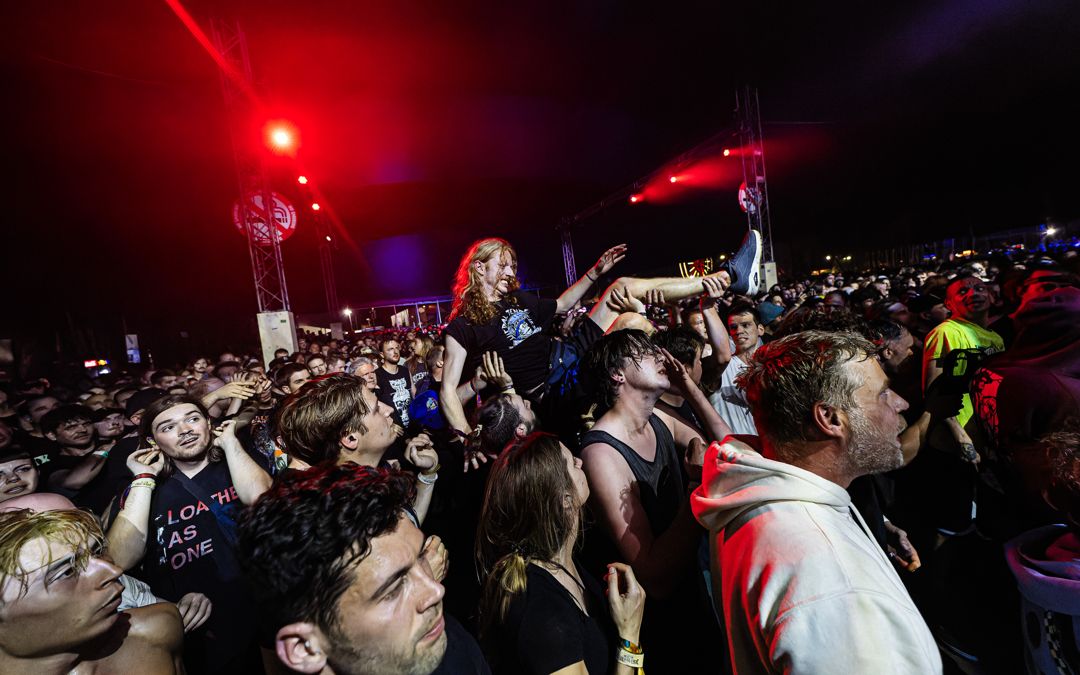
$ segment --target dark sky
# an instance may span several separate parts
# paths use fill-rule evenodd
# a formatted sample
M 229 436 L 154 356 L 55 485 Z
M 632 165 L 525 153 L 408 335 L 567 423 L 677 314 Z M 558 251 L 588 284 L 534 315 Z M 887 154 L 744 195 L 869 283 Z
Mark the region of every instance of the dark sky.
M 205 28 L 213 15 L 238 18 L 247 32 L 260 89 L 274 115 L 294 121 L 301 133 L 300 158 L 348 233 L 335 255 L 342 303 L 447 292 L 455 261 L 471 238 L 497 232 L 517 243 L 528 282 L 557 285 L 563 277 L 555 224 L 731 125 L 735 89 L 747 82 L 761 89 L 774 234 L 781 262 L 796 270 L 828 252 L 1080 218 L 1079 12 L 1070 0 L 973 0 L 893 3 L 537 2 L 190 1 L 185 6 Z M 4 275 L 8 301 L 0 336 L 42 335 L 90 324 L 158 336 L 188 331 L 201 346 L 245 332 L 256 309 L 245 243 L 229 221 L 237 184 L 216 66 L 162 1 L 39 0 L 4 4 L 2 58 L 5 184 Z M 574 234 L 581 269 L 607 245 L 626 239 L 633 249 L 623 271 L 644 270 L 736 246 L 745 223 L 734 198 L 735 182 L 687 191 L 664 203 L 613 207 Z M 313 228 L 302 219 L 296 235 L 282 246 L 294 311 L 324 310 Z M 297 198 L 290 179 L 274 186 Z

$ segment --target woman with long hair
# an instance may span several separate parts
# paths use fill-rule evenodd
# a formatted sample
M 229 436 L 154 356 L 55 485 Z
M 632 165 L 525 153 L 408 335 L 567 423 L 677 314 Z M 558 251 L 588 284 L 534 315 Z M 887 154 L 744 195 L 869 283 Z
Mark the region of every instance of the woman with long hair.
M 480 605 L 481 641 L 490 647 L 487 653 L 495 673 L 630 674 L 642 665 L 644 656 L 638 643 L 645 596 L 629 565 L 610 563 L 605 579 L 611 615 L 603 600 L 604 587 L 575 564 L 573 556 L 581 532 L 582 510 L 590 491 L 581 464 L 553 434 L 535 433 L 508 446 L 493 464 L 479 521 L 476 557 L 484 585 Z

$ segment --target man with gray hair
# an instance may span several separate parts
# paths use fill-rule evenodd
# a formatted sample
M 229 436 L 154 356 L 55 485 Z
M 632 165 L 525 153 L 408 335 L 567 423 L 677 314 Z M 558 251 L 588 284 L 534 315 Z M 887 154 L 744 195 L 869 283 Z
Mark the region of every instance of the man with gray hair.
M 805 331 L 760 347 L 737 382 L 745 388 L 759 436 L 732 436 L 710 447 L 704 462 L 702 485 L 690 496 L 694 514 L 713 539 L 711 563 L 715 601 L 727 628 L 732 668 L 736 675 L 783 672 L 814 673 L 941 673 L 942 665 L 935 641 L 892 566 L 845 491 L 855 477 L 899 468 L 904 463 L 899 436 L 907 403 L 891 390 L 870 342 L 850 334 Z

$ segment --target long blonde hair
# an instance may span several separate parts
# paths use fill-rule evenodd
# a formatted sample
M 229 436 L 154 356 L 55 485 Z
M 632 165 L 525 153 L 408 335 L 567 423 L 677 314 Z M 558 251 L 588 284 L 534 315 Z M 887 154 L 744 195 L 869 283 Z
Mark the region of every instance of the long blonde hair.
M 452 320 L 460 315 L 465 317 L 469 322 L 482 325 L 490 321 L 496 314 L 496 309 L 483 292 L 482 275 L 475 267 L 476 262 L 485 263 L 494 257 L 501 256 L 504 251 L 508 251 L 513 259 L 515 268 L 517 263 L 516 252 L 507 240 L 500 238 L 486 238 L 474 242 L 462 257 L 454 279 L 453 290 L 454 302 L 450 318 Z M 517 289 L 516 278 L 510 285 L 510 292 Z

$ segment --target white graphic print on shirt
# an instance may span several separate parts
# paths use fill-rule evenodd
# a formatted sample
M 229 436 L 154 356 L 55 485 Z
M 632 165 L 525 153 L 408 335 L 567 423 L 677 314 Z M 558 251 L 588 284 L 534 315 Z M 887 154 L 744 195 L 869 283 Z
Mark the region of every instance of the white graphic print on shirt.
M 502 319 L 502 329 L 510 344 L 511 350 L 541 330 L 535 323 L 527 310 L 518 308 L 509 308 L 504 313 Z

